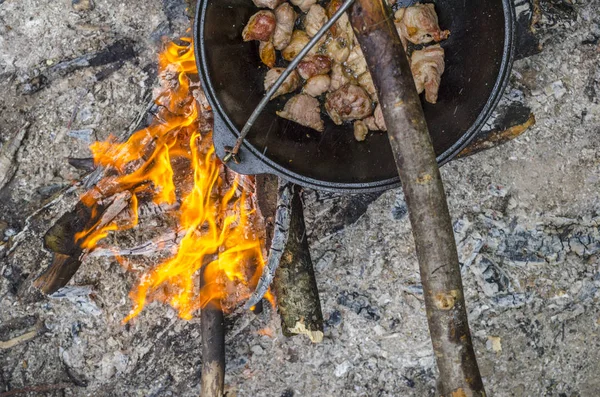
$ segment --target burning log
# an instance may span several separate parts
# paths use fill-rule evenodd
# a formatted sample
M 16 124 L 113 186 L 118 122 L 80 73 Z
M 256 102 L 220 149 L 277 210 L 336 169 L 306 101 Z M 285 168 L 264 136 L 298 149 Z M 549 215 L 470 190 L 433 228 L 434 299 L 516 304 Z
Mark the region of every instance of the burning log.
M 356 0 L 351 11 L 351 22 L 365 56 L 380 98 L 391 144 L 407 203 L 418 257 L 431 339 L 440 375 L 440 395 L 445 396 L 486 396 L 474 352 L 468 323 L 457 251 L 449 212 L 442 181 L 418 94 L 415 89 L 407 57 L 395 27 L 389 6 L 382 0 Z
M 323 320 L 317 285 L 306 236 L 302 201 L 300 196 L 301 188 L 291 183 L 280 180 L 278 190 L 276 177 L 263 176 L 257 180 L 257 192 L 259 207 L 267 225 L 267 243 L 269 247 L 269 258 L 263 274 L 247 307 L 258 303 L 272 282 L 284 335 L 291 336 L 302 334 L 306 335 L 315 343 L 321 342 L 323 337 Z
M 289 233 L 285 249 L 281 258 L 281 262 L 275 274 L 273 287 L 278 303 L 278 310 L 281 317 L 283 335 L 290 336 L 301 334 L 307 335 L 312 342 L 317 343 L 321 342 L 323 338 L 323 318 L 315 275 L 309 249 L 306 233 L 302 203 L 300 194 L 301 188 L 295 184 L 292 188 L 292 195 L 290 212 Z

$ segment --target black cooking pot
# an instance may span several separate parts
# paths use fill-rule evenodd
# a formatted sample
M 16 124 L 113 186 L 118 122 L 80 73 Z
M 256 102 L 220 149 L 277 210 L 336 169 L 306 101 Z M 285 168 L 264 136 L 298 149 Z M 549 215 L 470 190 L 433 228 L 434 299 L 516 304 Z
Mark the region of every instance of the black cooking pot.
M 446 69 L 443 75 L 437 104 L 422 103 L 439 164 L 443 164 L 459 153 L 480 130 L 488 119 L 501 96 L 509 78 L 514 50 L 514 10 L 510 0 L 438 0 L 436 6 L 441 27 L 452 32 L 449 39 L 441 43 L 446 52 Z M 352 125 L 337 126 L 325 115 L 325 131 L 320 133 L 276 116 L 276 110 L 281 110 L 291 94 L 271 102 L 256 122 L 240 152 L 241 164 L 227 163 L 234 171 L 244 174 L 272 173 L 304 186 L 324 190 L 348 192 L 378 191 L 393 188 L 400 184 L 388 139 L 385 133 L 372 133 L 364 143 L 354 140 Z M 224 146 L 233 146 L 240 131 L 254 109 L 264 95 L 263 82 L 267 69 L 260 61 L 257 42 L 243 42 L 241 36 L 244 26 L 257 9 L 251 0 L 199 0 L 194 35 L 199 73 L 208 99 L 214 111 L 215 120 L 213 138 L 217 154 L 221 158 L 225 155 Z M 415 2 L 404 1 L 403 7 Z

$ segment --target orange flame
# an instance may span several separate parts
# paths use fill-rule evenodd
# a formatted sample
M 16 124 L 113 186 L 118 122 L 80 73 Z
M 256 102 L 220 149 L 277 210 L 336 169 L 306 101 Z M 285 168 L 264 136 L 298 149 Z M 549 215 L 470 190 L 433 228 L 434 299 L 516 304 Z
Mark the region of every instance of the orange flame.
M 202 134 L 198 127 L 199 117 L 198 105 L 191 92 L 193 88 L 189 75 L 197 73 L 192 41 L 182 38 L 183 45 L 169 43 L 159 57 L 159 74 L 161 89 L 155 101 L 161 108 L 155 123 L 133 134 L 125 143 L 118 143 L 114 137 L 105 142 L 96 142 L 91 147 L 96 164 L 111 170 L 110 174 L 82 196 L 81 201 L 91 208 L 92 225 L 74 237 L 81 248 L 92 250 L 108 233 L 137 226 L 138 197 L 151 197 L 156 204 L 168 204 L 181 203 L 176 215 L 178 224 L 185 232 L 175 256 L 142 273 L 130 295 L 133 301 L 133 309 L 124 321 L 128 321 L 138 315 L 149 301 L 158 300 L 169 304 L 178 311 L 181 318 L 190 319 L 195 311 L 212 301 L 227 309 L 249 296 L 256 284 L 264 265 L 262 244 L 253 228 L 255 213 L 250 195 L 239 186 L 238 180 L 230 184 L 222 176 L 222 165 L 215 156 L 210 134 Z M 129 210 L 133 215 L 127 224 L 121 225 L 114 219 L 107 219 L 105 198 L 129 191 Z M 174 164 L 180 173 L 189 176 L 188 186 L 184 183 L 176 183 Z M 183 162 L 186 166 L 183 171 L 179 171 Z

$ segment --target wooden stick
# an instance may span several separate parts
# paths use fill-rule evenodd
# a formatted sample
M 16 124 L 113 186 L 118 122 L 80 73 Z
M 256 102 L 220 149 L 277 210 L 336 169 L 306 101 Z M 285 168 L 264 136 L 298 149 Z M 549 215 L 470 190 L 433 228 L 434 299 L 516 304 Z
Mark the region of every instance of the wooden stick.
M 54 390 L 60 390 L 73 387 L 74 384 L 62 383 L 60 384 L 41 385 L 35 386 L 29 386 L 21 388 L 15 389 L 10 390 L 2 393 L 0 393 L 0 397 L 7 397 L 20 394 L 29 393 L 34 393 L 32 392 L 41 393 L 46 392 Z
M 273 282 L 273 288 L 278 304 L 278 310 L 281 318 L 283 334 L 287 336 L 306 335 L 314 344 L 323 341 L 323 318 L 316 280 L 307 240 L 301 196 L 301 188 L 295 184 L 293 188 L 293 195 L 291 203 L 289 234 L 288 240 Z
M 18 130 L 14 137 L 7 141 L 0 151 L 0 189 L 2 189 L 12 178 L 16 170 L 14 158 L 19 149 L 28 129 L 30 122 L 25 122 L 23 126 Z
M 440 376 L 440 395 L 445 396 L 486 396 L 474 353 L 466 313 L 461 276 L 453 230 L 442 182 L 420 100 L 415 87 L 407 57 L 395 27 L 391 10 L 383 0 L 357 0 L 351 11 L 351 21 L 377 88 L 389 137 L 407 202 L 420 269 L 430 333 Z
M 249 309 L 259 303 L 269 289 L 279 265 L 286 246 L 289 234 L 290 212 L 292 197 L 292 191 L 294 184 L 280 179 L 279 184 L 276 210 L 275 211 L 275 217 L 273 237 L 271 241 L 267 260 L 261 276 L 254 292 L 247 302 L 244 307 Z
M 225 340 L 224 317 L 223 312 L 217 302 L 210 301 L 201 311 L 202 354 L 201 385 L 201 397 L 222 397 L 224 392 L 225 356 Z M 201 285 L 205 282 L 202 274 Z
M 40 323 L 35 326 L 30 328 L 24 333 L 16 337 L 6 341 L 0 341 L 0 350 L 8 349 L 18 345 L 18 344 L 23 343 L 32 339 L 39 335 L 41 330 L 43 327 Z
M 523 123 L 515 125 L 503 130 L 493 130 L 479 136 L 458 154 L 457 158 L 464 158 L 486 150 L 502 145 L 515 139 L 523 134 L 528 129 L 536 123 L 535 115 L 530 114 L 526 121 Z

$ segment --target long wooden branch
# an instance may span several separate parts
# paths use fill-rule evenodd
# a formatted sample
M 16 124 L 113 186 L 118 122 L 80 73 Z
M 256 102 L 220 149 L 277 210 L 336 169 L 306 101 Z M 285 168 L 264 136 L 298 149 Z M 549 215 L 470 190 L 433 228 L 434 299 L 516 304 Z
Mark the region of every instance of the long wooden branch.
M 440 395 L 445 396 L 486 396 L 474 353 L 466 312 L 459 264 L 455 241 L 444 189 L 420 100 L 415 87 L 407 57 L 393 22 L 392 11 L 383 0 L 356 0 L 351 12 L 351 21 L 377 88 L 390 140 L 407 203 L 419 263 L 431 339 L 440 375 Z

